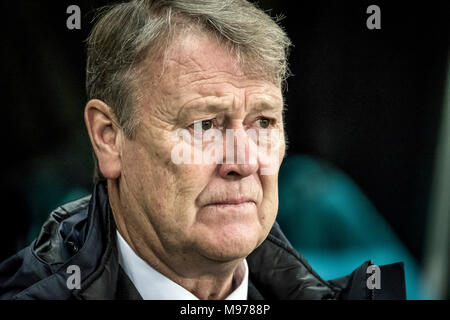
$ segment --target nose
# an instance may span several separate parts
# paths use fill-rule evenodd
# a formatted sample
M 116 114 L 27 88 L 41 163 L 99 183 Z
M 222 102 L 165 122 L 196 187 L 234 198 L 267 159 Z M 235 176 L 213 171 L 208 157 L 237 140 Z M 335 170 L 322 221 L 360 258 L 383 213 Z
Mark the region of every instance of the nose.
M 219 172 L 220 176 L 226 179 L 237 179 L 246 177 L 253 174 L 258 171 L 258 165 L 254 164 L 225 164 L 225 163 L 220 165 Z
M 259 170 L 259 165 L 257 149 L 255 141 L 249 138 L 248 134 L 242 129 L 235 130 L 231 129 L 226 131 L 226 135 L 224 141 L 223 140 L 224 146 L 223 159 L 222 164 L 219 165 L 219 173 L 222 178 L 227 179 L 238 179 L 246 177 L 255 173 Z

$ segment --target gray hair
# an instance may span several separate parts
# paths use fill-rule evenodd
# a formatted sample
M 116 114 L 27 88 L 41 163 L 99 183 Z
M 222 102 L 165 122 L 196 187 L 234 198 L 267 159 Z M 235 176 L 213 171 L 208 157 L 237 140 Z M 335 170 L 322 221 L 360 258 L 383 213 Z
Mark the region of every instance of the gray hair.
M 126 136 L 133 139 L 138 124 L 139 76 L 144 60 L 150 56 L 163 56 L 177 29 L 195 28 L 211 34 L 227 47 L 236 58 L 237 62 L 254 75 L 268 80 L 282 87 L 288 75 L 287 60 L 291 43 L 285 32 L 278 24 L 279 18 L 274 19 L 253 4 L 245 0 L 134 0 L 129 2 L 116 4 L 101 9 L 96 17 L 97 21 L 87 41 L 86 87 L 88 99 L 100 99 L 110 106 Z M 95 168 L 94 177 L 95 182 L 102 178 L 97 159 L 94 153 Z

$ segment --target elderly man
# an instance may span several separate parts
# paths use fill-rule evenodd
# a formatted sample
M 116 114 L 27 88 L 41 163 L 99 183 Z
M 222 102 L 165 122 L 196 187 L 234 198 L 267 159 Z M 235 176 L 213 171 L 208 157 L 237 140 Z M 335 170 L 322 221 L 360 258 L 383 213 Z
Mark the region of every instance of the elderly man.
M 153 1 L 147 0 L 116 4 L 103 11 L 88 40 L 87 84 L 88 102 L 85 109 L 85 121 L 95 155 L 96 169 L 95 187 L 92 196 L 70 203 L 55 210 L 32 245 L 0 265 L 0 297 L 6 299 L 300 299 L 374 298 L 380 292 L 393 292 L 366 285 L 368 261 L 347 277 L 328 282 L 321 279 L 291 246 L 275 222 L 278 206 L 278 170 L 285 153 L 282 86 L 287 74 L 287 57 L 290 41 L 282 29 L 264 12 L 244 0 L 193 0 Z M 384 269 L 391 274 L 402 266 L 395 265 Z M 402 297 L 401 290 L 390 297 Z

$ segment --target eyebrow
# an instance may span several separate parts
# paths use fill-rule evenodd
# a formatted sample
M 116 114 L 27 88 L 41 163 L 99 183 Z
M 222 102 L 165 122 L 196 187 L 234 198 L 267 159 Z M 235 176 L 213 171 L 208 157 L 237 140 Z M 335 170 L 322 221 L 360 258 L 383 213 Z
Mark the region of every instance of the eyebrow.
M 201 103 L 197 104 L 193 104 L 189 106 L 183 107 L 178 113 L 178 118 L 183 119 L 189 116 L 189 111 L 193 110 L 199 113 L 217 113 L 224 112 L 228 111 L 232 109 L 231 105 L 223 104 L 218 104 L 210 103 L 206 104 Z M 274 112 L 279 112 L 283 110 L 284 106 L 282 103 L 269 103 L 264 101 L 260 101 L 250 105 L 248 113 Z
M 181 108 L 178 113 L 177 117 L 179 118 L 177 119 L 184 119 L 189 116 L 189 111 L 193 111 L 199 113 L 216 113 L 223 112 L 230 109 L 230 107 L 223 104 L 206 104 L 198 103 L 200 104 L 195 104 Z
M 267 111 L 278 112 L 283 110 L 284 106 L 282 103 L 273 103 L 261 102 L 257 102 L 259 103 L 255 103 L 254 106 L 250 106 L 250 110 L 249 112 L 259 113 L 265 111 Z

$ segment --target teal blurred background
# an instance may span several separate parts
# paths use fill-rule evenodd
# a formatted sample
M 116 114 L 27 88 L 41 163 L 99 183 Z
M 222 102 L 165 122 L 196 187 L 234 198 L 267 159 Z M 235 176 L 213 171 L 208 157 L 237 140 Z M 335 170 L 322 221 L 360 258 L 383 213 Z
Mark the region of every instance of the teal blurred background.
M 404 262 L 407 288 L 407 298 L 412 299 L 432 298 L 421 288 L 419 267 L 416 260 L 411 254 L 392 229 L 354 182 L 344 173 L 325 161 L 308 156 L 295 155 L 287 158 L 282 165 L 280 173 L 280 204 L 278 216 L 278 220 L 288 238 L 297 250 L 303 254 L 315 270 L 325 279 L 331 279 L 344 276 L 356 268 L 364 261 L 371 260 L 378 265 L 390 264 L 400 261 Z

